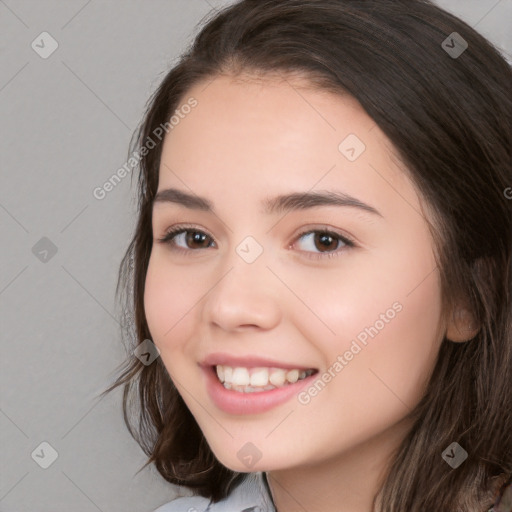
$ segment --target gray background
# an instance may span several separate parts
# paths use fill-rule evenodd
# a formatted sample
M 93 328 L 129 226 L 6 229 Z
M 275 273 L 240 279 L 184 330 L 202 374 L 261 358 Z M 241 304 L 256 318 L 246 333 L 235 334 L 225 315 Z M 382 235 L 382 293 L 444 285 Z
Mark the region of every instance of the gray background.
M 2 118 L 0 204 L 0 267 L 1 402 L 0 425 L 1 439 L 0 512 L 117 511 L 149 512 L 173 498 L 179 490 L 162 479 L 152 466 L 136 474 L 147 458 L 124 427 L 121 412 L 121 388 L 101 400 L 95 398 L 113 379 L 115 369 L 126 356 L 119 336 L 119 309 L 113 301 L 118 268 L 135 222 L 135 192 L 129 175 L 102 200 L 95 199 L 92 193 L 126 162 L 129 140 L 143 112 L 144 105 L 173 62 L 198 30 L 196 26 L 209 11 L 232 2 L 228 0 L 133 0 L 125 1 L 77 0 L 0 0 L 0 113 Z M 512 18 L 512 0 L 443 0 L 438 3 L 465 20 L 502 49 L 511 62 L 512 38 L 507 34 Z M 45 60 L 30 45 L 45 30 L 58 42 L 58 49 Z M 50 451 L 38 447 L 45 440 L 59 453 L 56 461 L 43 470 L 30 455 L 35 451 L 47 458 Z M 46 236 L 58 251 L 43 254 L 49 243 L 40 239 Z

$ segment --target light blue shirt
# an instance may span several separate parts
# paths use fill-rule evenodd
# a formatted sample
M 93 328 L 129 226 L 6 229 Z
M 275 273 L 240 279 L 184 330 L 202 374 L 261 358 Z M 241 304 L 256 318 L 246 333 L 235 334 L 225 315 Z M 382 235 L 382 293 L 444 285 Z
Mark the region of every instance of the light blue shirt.
M 228 497 L 216 503 L 210 503 L 209 499 L 200 496 L 186 497 L 178 498 L 158 508 L 153 512 L 276 512 L 266 488 L 263 479 L 263 474 L 259 472 L 247 474 L 245 479 L 234 489 Z
M 275 508 L 264 483 L 263 478 L 263 473 L 259 472 L 255 473 L 247 473 L 245 479 L 238 487 L 233 490 L 229 497 L 214 504 L 210 504 L 210 500 L 199 496 L 178 498 L 158 508 L 153 512 L 276 512 Z M 512 511 L 512 484 L 510 484 L 501 492 L 501 499 L 499 496 L 494 505 L 488 512 L 508 512 Z

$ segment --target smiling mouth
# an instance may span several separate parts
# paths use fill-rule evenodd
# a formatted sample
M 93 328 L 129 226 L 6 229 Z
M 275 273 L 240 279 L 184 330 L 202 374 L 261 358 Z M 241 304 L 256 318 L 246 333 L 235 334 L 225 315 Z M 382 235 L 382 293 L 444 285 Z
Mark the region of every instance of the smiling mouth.
M 268 391 L 289 386 L 314 374 L 318 371 L 315 369 L 302 370 L 298 369 L 285 369 L 273 367 L 233 367 L 225 365 L 216 365 L 211 368 L 216 374 L 218 379 L 226 389 L 243 393 L 250 393 Z

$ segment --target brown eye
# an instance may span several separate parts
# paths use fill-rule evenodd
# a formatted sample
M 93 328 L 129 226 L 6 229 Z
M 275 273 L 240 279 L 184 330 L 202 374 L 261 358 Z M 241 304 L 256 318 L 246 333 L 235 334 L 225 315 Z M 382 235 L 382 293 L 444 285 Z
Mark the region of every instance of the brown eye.
M 335 250 L 339 247 L 340 242 L 344 245 L 350 245 L 350 242 L 339 235 L 338 234 L 326 231 L 311 231 L 301 235 L 299 239 L 304 239 L 309 238 L 305 244 L 307 250 L 317 250 L 320 252 L 327 252 Z
M 320 250 L 334 250 L 337 248 L 339 240 L 331 235 L 327 233 L 316 233 L 314 239 L 315 247 L 320 248 Z
M 334 232 L 325 229 L 323 230 L 312 230 L 302 233 L 298 238 L 298 240 L 304 240 L 302 251 L 306 253 L 308 258 L 315 259 L 330 258 L 338 256 L 349 248 L 355 247 L 355 243 L 346 237 Z
M 171 245 L 175 250 L 201 249 L 211 247 L 214 243 L 207 241 L 212 238 L 204 232 L 194 229 L 189 229 L 182 227 L 177 227 L 167 232 L 165 236 L 159 240 L 159 242 Z
M 185 232 L 186 234 L 185 239 L 187 247 L 191 247 L 193 248 L 194 244 L 197 244 L 201 246 L 204 246 L 205 240 L 209 239 L 208 238 L 208 235 L 198 231 L 187 231 Z M 206 248 L 204 247 L 198 247 L 201 248 Z

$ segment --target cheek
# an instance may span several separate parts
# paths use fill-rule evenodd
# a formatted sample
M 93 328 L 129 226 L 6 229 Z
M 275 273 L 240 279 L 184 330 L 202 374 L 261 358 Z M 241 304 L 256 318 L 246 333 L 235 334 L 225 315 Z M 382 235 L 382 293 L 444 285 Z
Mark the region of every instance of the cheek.
M 316 345 L 323 358 L 323 363 L 335 376 L 316 402 L 325 411 L 328 403 L 337 403 L 367 418 L 362 424 L 370 428 L 378 423 L 384 425 L 397 420 L 415 406 L 421 397 L 435 363 L 442 338 L 440 329 L 441 299 L 439 276 L 433 256 L 429 254 L 429 246 L 424 240 L 421 245 L 417 244 L 370 259 L 358 258 L 359 267 L 341 271 L 335 277 L 324 275 L 310 280 L 308 287 L 297 280 L 294 284 L 298 295 L 302 294 L 311 310 L 308 314 L 303 307 L 293 321 L 302 327 L 302 335 Z M 342 363 L 337 365 L 340 356 L 344 357 Z M 321 321 L 310 312 L 316 312 Z M 337 421 L 333 410 L 333 423 Z M 317 422 L 312 414 L 310 421 Z
M 414 406 L 423 390 L 435 362 L 442 338 L 440 330 L 441 316 L 441 286 L 439 273 L 428 240 L 424 239 L 403 248 L 395 260 L 388 260 L 385 276 L 377 283 L 375 294 L 384 308 L 397 300 L 401 306 L 401 311 L 385 325 L 369 348 L 367 360 L 368 367 L 374 370 L 375 374 L 382 378 L 382 385 L 388 384 L 407 405 Z
M 377 340 L 377 344 L 368 353 L 367 363 L 382 386 L 386 386 L 398 399 L 411 409 L 417 404 L 424 392 L 435 363 L 442 339 L 440 332 L 441 299 L 438 283 L 438 275 L 435 271 L 416 290 L 400 299 L 403 309 L 391 323 L 386 327 L 381 339 Z
M 294 427 L 300 436 L 312 431 L 319 433 L 316 438 L 330 440 L 320 448 L 316 446 L 315 457 L 327 456 L 332 451 L 334 443 L 340 448 L 358 443 L 383 432 L 403 419 L 417 404 L 423 395 L 437 356 L 440 341 L 437 332 L 440 311 L 437 279 L 434 274 L 423 285 L 410 295 L 389 290 L 372 296 L 370 306 L 364 307 L 360 297 L 352 297 L 352 301 L 345 304 L 336 324 L 334 314 L 325 320 L 336 329 L 337 336 L 326 337 L 317 335 L 313 338 L 325 356 L 326 373 L 333 375 L 325 387 L 319 386 L 320 391 L 312 390 L 309 405 L 300 406 Z M 388 322 L 380 319 L 381 313 Z M 339 432 L 347 433 L 341 437 Z
M 330 364 L 334 356 L 350 348 L 352 340 L 361 341 L 361 346 L 390 345 L 412 347 L 423 340 L 431 345 L 437 337 L 441 303 L 439 276 L 431 249 L 427 238 L 407 246 L 391 243 L 380 251 L 350 255 L 334 269 L 313 269 L 306 272 L 302 269 L 277 268 L 292 293 L 282 306 L 295 326 L 299 326 L 304 339 L 310 340 L 331 359 L 323 362 Z
M 194 314 L 194 307 L 199 301 L 204 293 L 201 288 L 200 279 L 190 279 L 190 275 L 178 266 L 170 265 L 165 261 L 165 255 L 153 252 L 150 259 L 145 283 L 144 298 L 144 309 L 152 340 L 162 352 L 162 356 L 165 362 L 165 354 L 177 350 L 183 345 Z

